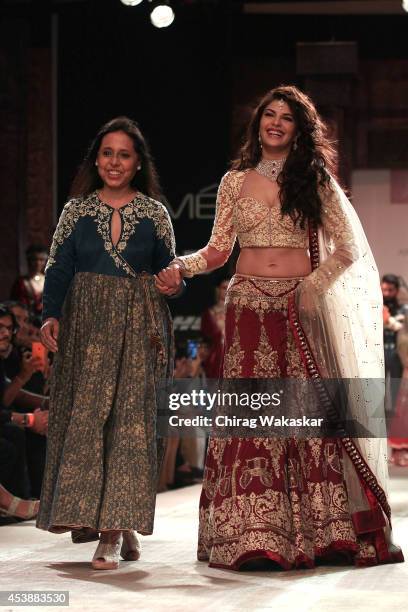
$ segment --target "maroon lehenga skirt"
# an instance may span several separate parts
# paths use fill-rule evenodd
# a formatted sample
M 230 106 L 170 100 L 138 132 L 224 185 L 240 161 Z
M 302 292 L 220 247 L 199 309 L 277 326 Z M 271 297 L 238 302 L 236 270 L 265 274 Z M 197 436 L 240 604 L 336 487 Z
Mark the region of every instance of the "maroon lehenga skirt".
M 352 514 L 343 467 L 345 444 L 341 438 L 210 437 L 200 503 L 198 560 L 208 560 L 211 567 L 237 570 L 247 561 L 262 558 L 273 561 L 283 568 L 313 567 L 317 559 L 330 560 L 333 556 L 358 565 L 369 565 L 403 560 L 400 549 L 390 553 L 384 535 L 385 519 L 375 489 L 371 490 L 361 475 L 356 474 L 369 510 Z M 306 344 L 294 306 L 294 293 L 301 279 L 275 280 L 237 275 L 230 282 L 226 299 L 226 321 L 223 378 L 309 378 L 311 353 L 303 348 Z M 354 446 L 349 453 L 357 461 Z M 362 462 L 360 468 L 362 474 L 368 467 Z

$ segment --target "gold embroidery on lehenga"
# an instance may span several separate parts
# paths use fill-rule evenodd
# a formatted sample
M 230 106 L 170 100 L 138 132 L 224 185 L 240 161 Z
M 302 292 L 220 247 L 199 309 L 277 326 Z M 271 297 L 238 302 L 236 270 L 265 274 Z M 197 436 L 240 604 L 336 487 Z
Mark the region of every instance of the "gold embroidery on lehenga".
M 231 490 L 232 470 L 231 466 L 221 466 L 219 470 L 218 490 L 220 494 L 225 497 Z
M 356 541 L 348 510 L 344 486 L 340 484 L 309 483 L 309 495 L 299 495 L 296 489 L 289 491 L 290 501 L 287 493 L 267 488 L 263 493 L 242 494 L 233 499 L 227 497 L 213 512 L 214 544 L 218 559 L 212 557 L 212 562 L 223 563 L 232 557 L 240 543 L 245 550 L 247 534 L 240 531 L 243 519 L 252 538 L 264 537 L 260 534 L 266 529 L 272 540 L 279 534 L 282 539 L 281 554 L 287 549 L 289 560 L 295 550 L 287 539 L 291 524 L 303 525 L 302 531 L 308 534 L 312 541 L 314 532 L 318 534 L 316 538 L 316 547 L 324 549 L 334 536 L 339 540 Z M 314 556 L 313 541 L 304 542 L 311 557 Z M 303 478 L 298 464 L 296 480 Z M 223 549 L 223 556 L 219 559 L 219 551 Z M 263 550 L 271 550 L 270 544 Z
M 327 463 L 330 468 L 337 473 L 342 474 L 343 472 L 343 467 L 340 454 L 336 444 L 334 443 L 326 443 L 324 450 L 324 456 Z
M 209 500 L 213 499 L 215 492 L 216 485 L 215 476 L 215 470 L 207 466 L 204 468 L 203 483 L 203 491 L 205 492 L 206 496 Z
M 302 380 L 306 380 L 308 377 L 306 368 L 302 360 L 301 356 L 297 347 L 290 328 L 289 322 L 288 320 L 286 326 L 287 332 L 287 336 L 288 340 L 286 354 L 286 375 L 291 378 L 294 378 Z M 300 392 L 302 388 L 301 385 L 298 386 Z
M 360 561 L 362 560 L 369 561 L 377 563 L 377 554 L 374 546 L 366 542 L 362 541 L 358 544 L 360 544 L 359 550 L 355 558 L 356 561 Z
M 337 508 L 341 514 L 347 514 L 347 503 L 348 499 L 346 490 L 343 484 L 334 485 L 332 482 L 329 482 L 329 494 L 330 494 L 333 506 Z
M 300 462 L 293 458 L 289 458 L 288 463 L 288 487 L 293 489 L 297 489 L 303 492 L 303 480 Z
M 260 317 L 265 313 L 272 310 L 275 311 L 280 310 L 285 311 L 287 308 L 287 295 L 296 288 L 299 283 L 299 279 L 287 280 L 273 280 L 273 281 L 241 276 L 237 273 L 231 281 L 228 288 L 225 303 L 227 307 L 230 304 L 244 308 L 250 309 L 258 313 Z
M 208 452 L 212 454 L 216 462 L 219 463 L 221 462 L 225 449 L 226 444 L 230 442 L 231 438 L 222 438 L 210 437 L 208 445 Z
M 274 552 L 291 565 L 299 554 L 304 554 L 313 560 L 316 550 L 324 550 L 334 541 L 357 543 L 348 508 L 344 485 L 329 483 L 329 487 L 322 487 L 320 483 L 309 483 L 309 495 L 305 494 L 300 497 L 295 489 L 290 489 L 290 498 L 287 493 L 268 488 L 262 493 L 252 493 L 239 495 L 233 498 L 225 498 L 218 507 L 200 511 L 200 526 L 211 520 L 211 538 L 208 542 L 208 547 L 200 542 L 200 558 L 209 558 L 211 563 L 231 567 L 244 554 L 248 551 L 264 550 Z M 242 532 L 243 523 L 247 528 Z
M 312 457 L 313 457 L 316 467 L 319 465 L 322 460 L 322 449 L 323 439 L 319 438 L 314 438 L 307 441 L 307 442 L 310 448 Z
M 252 442 L 258 451 L 262 447 L 269 451 L 269 455 L 270 467 L 274 472 L 276 479 L 278 479 L 281 472 L 281 468 L 280 459 L 285 447 L 284 444 L 285 444 L 284 439 L 280 438 L 266 437 L 262 437 L 258 438 L 252 438 Z
M 237 569 L 243 557 L 263 551 L 275 556 L 286 568 L 306 561 L 312 564 L 316 556 L 322 555 L 334 545 L 341 543 L 345 550 L 356 551 L 359 547 L 349 509 L 346 485 L 341 475 L 341 450 L 332 440 L 260 437 L 228 439 L 228 444 L 236 446 L 224 454 L 217 445 L 217 462 L 210 464 L 219 480 L 219 495 L 213 496 L 207 506 L 201 502 L 198 553 L 199 559 L 208 559 L 213 565 Z M 237 310 L 251 309 L 258 315 L 260 333 L 258 362 L 254 360 L 253 377 L 260 375 L 255 370 L 257 363 L 267 375 L 273 376 L 275 363 L 261 360 L 266 351 L 268 313 L 279 312 L 285 317 L 288 309 L 288 295 L 299 285 L 296 280 L 274 282 L 255 278 L 248 279 L 236 274 L 227 292 L 227 301 L 235 317 L 234 334 L 227 348 L 224 376 L 240 376 L 243 353 L 237 328 Z M 286 344 L 282 349 L 286 363 L 285 377 L 306 379 L 307 375 L 288 322 L 281 334 Z M 360 555 L 370 557 L 370 551 L 364 551 Z M 210 461 L 216 456 L 213 452 L 209 457 Z
M 247 488 L 254 478 L 259 478 L 260 482 L 266 487 L 272 487 L 273 480 L 268 469 L 269 461 L 264 457 L 254 457 L 254 458 L 244 460 L 246 464 L 242 471 L 240 481 L 240 485 L 243 489 Z
M 237 472 L 242 462 L 238 459 L 243 440 L 239 437 L 238 441 L 235 458 L 232 464 L 231 487 L 231 499 L 235 499 L 237 495 Z M 231 437 L 231 442 L 233 440 Z
M 259 378 L 263 378 L 279 377 L 281 373 L 278 364 L 278 355 L 277 351 L 271 348 L 264 325 L 262 325 L 260 339 L 258 347 L 254 352 L 255 365 L 254 368 L 254 375 Z
M 240 343 L 240 339 L 239 334 L 238 327 L 236 324 L 233 338 L 233 342 L 231 346 L 225 355 L 224 362 L 224 378 L 240 378 L 242 371 L 242 363 L 245 354 L 243 350 L 241 350 Z

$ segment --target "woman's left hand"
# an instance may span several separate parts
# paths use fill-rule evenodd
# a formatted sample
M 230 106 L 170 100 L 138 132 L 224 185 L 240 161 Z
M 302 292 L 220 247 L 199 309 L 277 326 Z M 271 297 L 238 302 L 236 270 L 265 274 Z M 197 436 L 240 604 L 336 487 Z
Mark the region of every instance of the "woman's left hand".
M 183 278 L 181 272 L 179 265 L 172 265 L 165 268 L 158 273 L 155 277 L 155 283 L 158 291 L 166 295 L 174 295 L 180 290 Z
M 155 282 L 157 290 L 161 293 L 165 295 L 170 296 L 177 294 L 180 289 L 181 289 L 181 285 L 177 288 L 175 289 L 171 287 L 171 288 L 163 284 L 158 280 L 156 276 L 155 277 Z
M 315 314 L 316 310 L 316 295 L 310 282 L 308 283 L 307 276 L 300 284 L 297 288 L 295 293 L 297 306 L 298 310 L 300 316 L 309 317 Z

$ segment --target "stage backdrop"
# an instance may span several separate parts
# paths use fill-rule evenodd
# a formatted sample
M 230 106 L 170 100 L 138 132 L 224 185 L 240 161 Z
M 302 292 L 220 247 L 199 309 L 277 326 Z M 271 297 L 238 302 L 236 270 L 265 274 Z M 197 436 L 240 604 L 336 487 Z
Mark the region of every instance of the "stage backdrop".
M 377 169 L 375 170 L 362 170 L 354 171 L 352 177 L 352 200 L 361 221 L 374 254 L 381 275 L 388 273 L 393 273 L 401 276 L 407 281 L 408 275 L 408 170 L 397 170 Z

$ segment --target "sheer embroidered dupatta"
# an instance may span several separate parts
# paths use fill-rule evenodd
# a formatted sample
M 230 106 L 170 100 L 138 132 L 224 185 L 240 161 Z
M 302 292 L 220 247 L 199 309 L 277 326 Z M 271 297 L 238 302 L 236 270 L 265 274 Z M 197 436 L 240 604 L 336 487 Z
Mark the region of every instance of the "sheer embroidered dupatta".
M 346 451 L 344 465 L 351 511 L 364 523 L 370 522 L 370 499 L 375 498 L 390 523 L 390 510 L 387 500 L 387 483 L 388 477 L 384 401 L 385 390 L 382 327 L 382 299 L 379 276 L 374 259 L 358 217 L 348 199 L 335 181 L 331 180 L 332 192 L 327 191 L 322 195 L 323 205 L 323 227 L 311 230 L 311 254 L 314 270 L 302 283 L 297 294 L 297 311 L 302 331 L 306 336 L 308 347 L 313 355 L 317 371 L 311 374 L 313 378 L 345 379 L 348 417 L 359 424 L 361 431 L 367 431 L 366 437 L 350 438 L 346 436 L 341 440 Z
M 392 552 L 398 556 L 400 549 L 390 549 L 390 509 L 387 500 L 387 482 L 388 478 L 384 404 L 385 391 L 382 328 L 382 299 L 378 270 L 358 217 L 349 201 L 337 183 L 331 178 L 331 189 L 322 189 L 321 194 L 323 205 L 321 229 L 310 231 L 313 272 L 298 286 L 296 303 L 292 302 L 290 318 L 311 378 L 321 380 L 330 379 L 347 381 L 348 415 L 366 432 L 365 437 L 342 438 L 344 452 L 344 473 L 347 484 L 350 507 L 357 531 L 363 533 L 381 530 L 386 524 L 384 514 L 389 523 L 386 529 L 388 551 L 383 550 L 383 560 Z M 220 267 L 228 258 L 237 235 L 233 221 L 233 212 L 246 172 L 231 171 L 224 176 L 219 188 L 215 221 L 211 240 L 205 248 L 176 260 L 183 266 L 186 277 Z

